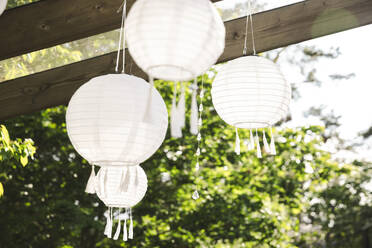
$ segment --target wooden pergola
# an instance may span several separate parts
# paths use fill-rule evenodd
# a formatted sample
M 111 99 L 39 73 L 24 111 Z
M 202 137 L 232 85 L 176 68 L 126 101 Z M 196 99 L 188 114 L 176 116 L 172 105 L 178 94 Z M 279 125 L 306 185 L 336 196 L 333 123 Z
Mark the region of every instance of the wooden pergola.
M 115 13 L 123 0 L 42 0 L 35 3 L 8 10 L 0 17 L 0 61 L 5 59 L 109 31 L 119 28 L 121 16 Z M 262 52 L 362 26 L 372 23 L 372 0 L 307 0 L 302 2 L 263 12 L 254 15 L 254 25 L 257 51 Z M 115 57 L 116 53 L 114 52 L 31 75 L 0 83 L 0 120 L 30 113 L 58 105 L 67 104 L 76 89 L 93 77 L 114 72 Z M 238 19 L 225 22 L 226 32 L 226 48 L 218 62 L 227 61 L 241 56 L 244 39 L 245 24 L 246 16 Z M 145 74 L 133 63 L 132 74 L 145 78 Z M 128 0 L 128 9 L 133 4 L 135 0 Z M 128 59 L 127 66 L 131 66 L 131 59 L 127 53 Z M 248 53 L 253 53 L 249 49 Z M 220 0 L 211 0 L 215 2 Z

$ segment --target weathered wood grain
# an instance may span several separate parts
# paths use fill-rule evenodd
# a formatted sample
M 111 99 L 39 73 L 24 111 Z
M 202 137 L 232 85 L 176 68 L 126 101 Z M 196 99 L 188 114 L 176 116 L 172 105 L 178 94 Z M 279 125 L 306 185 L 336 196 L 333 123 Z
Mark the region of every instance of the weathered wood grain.
M 7 10 L 0 17 L 0 60 L 39 50 L 68 42 L 84 38 L 119 28 L 121 23 L 121 15 L 116 12 L 124 0 L 41 0 L 41 1 Z M 128 11 L 136 0 L 127 0 Z M 212 0 L 213 3 L 221 0 Z

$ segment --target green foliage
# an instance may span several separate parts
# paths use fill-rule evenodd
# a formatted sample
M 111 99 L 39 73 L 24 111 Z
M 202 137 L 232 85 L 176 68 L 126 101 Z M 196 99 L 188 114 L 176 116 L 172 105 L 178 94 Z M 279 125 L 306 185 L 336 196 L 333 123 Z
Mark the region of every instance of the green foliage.
M 18 171 L 8 166 L 6 173 L 13 177 L 8 186 L 10 192 L 4 196 L 0 206 L 0 226 L 4 227 L 0 235 L 0 247 L 177 247 L 253 247 L 257 248 L 280 247 L 286 248 L 295 247 L 298 237 L 300 215 L 305 213 L 309 205 L 305 195 L 325 186 L 338 175 L 347 172 L 341 167 L 332 161 L 329 153 L 322 150 L 323 140 L 322 136 L 323 128 L 317 127 L 277 130 L 278 140 L 277 144 L 278 156 L 269 156 L 265 154 L 262 159 L 257 159 L 255 153 L 248 151 L 243 147 L 241 156 L 234 154 L 234 130 L 226 125 L 217 115 L 212 106 L 210 93 L 211 79 L 204 75 L 206 88 L 205 109 L 201 133 L 203 137 L 201 161 L 201 175 L 195 178 L 193 168 L 195 164 L 196 137 L 184 130 L 185 136 L 181 139 L 173 139 L 168 136 L 158 152 L 142 165 L 148 175 L 149 189 L 143 201 L 134 208 L 135 238 L 127 243 L 105 239 L 103 235 L 105 207 L 98 198 L 84 193 L 85 184 L 90 173 L 88 164 L 74 150 L 67 137 L 64 115 L 65 107 L 49 109 L 36 114 L 17 118 L 8 122 L 11 132 L 20 136 L 34 137 L 38 150 L 33 163 L 25 170 Z M 168 82 L 158 81 L 157 87 L 170 107 L 172 84 Z M 195 180 L 199 186 L 201 198 L 195 202 L 191 197 Z M 248 138 L 248 132 L 241 132 L 241 139 Z M 162 180 L 167 173 L 170 177 L 168 181 Z
M 9 164 L 13 160 L 18 160 L 24 168 L 28 163 L 28 157 L 33 158 L 35 153 L 36 149 L 33 145 L 33 140 L 29 139 L 22 140 L 22 139 L 11 140 L 7 129 L 4 125 L 0 125 L 0 162 Z M 9 178 L 6 173 L 0 171 L 0 180 L 7 181 Z M 4 193 L 4 188 L 2 182 L 0 182 L 0 198 Z M 13 167 L 17 167 L 14 164 Z

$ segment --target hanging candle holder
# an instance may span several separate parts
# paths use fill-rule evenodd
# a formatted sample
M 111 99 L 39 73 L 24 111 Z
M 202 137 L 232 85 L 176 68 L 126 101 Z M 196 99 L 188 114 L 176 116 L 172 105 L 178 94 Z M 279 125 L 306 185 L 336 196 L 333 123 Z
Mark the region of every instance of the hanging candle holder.
M 177 138 L 182 137 L 182 129 L 185 125 L 185 100 L 186 88 L 183 82 L 190 81 L 210 68 L 218 59 L 224 50 L 225 42 L 225 28 L 222 20 L 213 4 L 208 0 L 137 0 L 133 5 L 129 13 L 125 26 L 127 38 L 128 49 L 137 65 L 150 76 L 150 84 L 154 78 L 176 82 L 174 86 L 174 94 L 172 103 L 171 120 L 171 136 Z M 190 132 L 196 134 L 195 127 L 198 123 L 191 123 Z M 177 88 L 181 89 L 178 103 L 176 102 L 177 94 Z M 194 97 L 197 89 L 192 86 L 192 96 Z M 177 87 L 177 83 L 181 83 L 181 87 Z M 195 115 L 194 111 L 191 116 Z
M 249 1 L 248 12 L 246 23 L 245 42 L 243 52 L 243 57 L 235 59 L 221 66 L 213 83 L 211 92 L 213 104 L 219 116 L 227 123 L 235 127 L 236 137 L 235 152 L 240 155 L 240 141 L 238 129 L 250 129 L 250 136 L 248 149 L 252 150 L 256 149 L 258 159 L 262 157 L 262 152 L 258 133 L 258 129 L 263 129 L 263 143 L 265 152 L 274 155 L 276 154 L 275 143 L 272 131 L 272 126 L 286 116 L 289 110 L 289 105 L 291 97 L 291 88 L 277 65 L 271 61 L 265 58 L 257 56 L 255 47 L 251 6 Z M 251 25 L 251 29 L 253 49 L 253 56 L 246 56 L 247 50 L 247 46 L 248 26 L 250 20 Z M 269 130 L 271 138 L 270 145 L 267 140 L 265 129 Z

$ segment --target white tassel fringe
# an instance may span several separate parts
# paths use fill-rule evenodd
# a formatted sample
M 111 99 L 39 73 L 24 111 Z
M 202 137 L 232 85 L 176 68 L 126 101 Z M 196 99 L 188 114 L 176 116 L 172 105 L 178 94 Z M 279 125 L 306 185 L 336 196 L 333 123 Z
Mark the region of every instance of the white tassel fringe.
M 94 194 L 96 193 L 95 186 L 95 172 L 94 165 L 92 165 L 91 173 L 86 186 L 85 192 L 89 194 Z
M 132 214 L 132 210 L 130 207 L 129 212 L 130 219 L 129 234 L 129 239 L 133 239 L 133 223 Z
M 113 239 L 116 240 L 118 240 L 121 230 L 121 221 L 120 219 L 121 209 L 119 209 L 118 222 L 117 228 Z
M 260 145 L 258 133 L 256 128 L 256 138 L 257 152 L 257 156 L 258 158 L 262 158 L 261 148 Z

